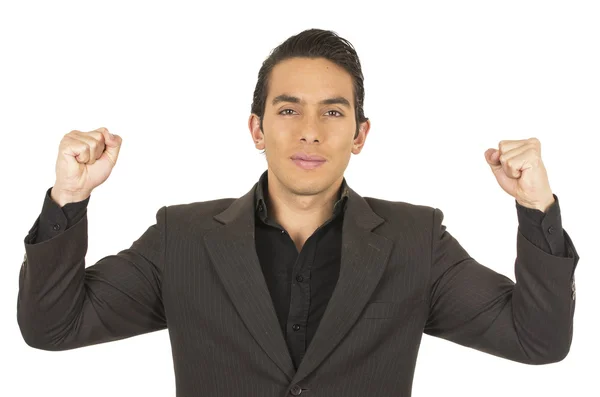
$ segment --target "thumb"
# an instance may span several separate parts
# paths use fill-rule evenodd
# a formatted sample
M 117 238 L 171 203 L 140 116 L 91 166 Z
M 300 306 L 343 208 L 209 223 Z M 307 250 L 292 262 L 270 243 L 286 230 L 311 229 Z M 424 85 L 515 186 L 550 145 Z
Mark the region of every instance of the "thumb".
M 111 162 L 115 166 L 118 157 L 122 142 L 122 138 L 118 135 L 112 134 L 104 127 L 101 131 L 105 139 L 105 150 L 101 156 L 100 160 L 107 160 Z
M 502 165 L 499 158 L 500 156 L 500 151 L 496 149 L 490 148 L 484 154 L 486 161 L 500 184 L 502 185 L 506 177 L 506 176 L 502 168 Z
M 500 154 L 499 150 L 491 148 L 484 153 L 484 156 L 488 165 L 490 165 L 493 171 L 494 171 L 499 168 L 501 168 L 501 163 L 499 159 L 500 155 Z
M 500 151 L 496 149 L 489 148 L 484 154 L 486 161 L 490 167 L 497 181 L 501 188 L 509 194 L 514 197 L 514 192 L 516 188 L 517 181 L 508 177 L 504 171 L 500 159 Z

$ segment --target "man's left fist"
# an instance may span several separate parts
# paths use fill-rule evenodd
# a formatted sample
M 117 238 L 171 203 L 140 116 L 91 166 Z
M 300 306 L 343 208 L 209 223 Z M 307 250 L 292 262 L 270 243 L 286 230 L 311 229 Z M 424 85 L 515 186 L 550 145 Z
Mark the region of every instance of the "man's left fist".
M 500 140 L 498 149 L 489 148 L 484 155 L 502 189 L 515 198 L 520 205 L 545 212 L 555 201 L 549 182 L 546 170 L 541 158 L 541 143 L 536 137 L 524 140 Z

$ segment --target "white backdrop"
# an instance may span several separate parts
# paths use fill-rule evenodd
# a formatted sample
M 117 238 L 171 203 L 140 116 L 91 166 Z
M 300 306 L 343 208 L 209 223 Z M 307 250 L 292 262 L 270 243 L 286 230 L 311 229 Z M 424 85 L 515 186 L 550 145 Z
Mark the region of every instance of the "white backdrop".
M 413 396 L 598 396 L 598 282 L 600 275 L 597 250 L 598 208 L 598 134 L 600 130 L 600 14 L 597 2 L 514 1 L 494 2 L 475 1 L 387 3 L 370 0 L 354 4 L 346 2 L 229 2 L 202 6 L 191 3 L 106 1 L 100 2 L 1 2 L 0 11 L 0 130 L 4 141 L 1 159 L 3 217 L 0 286 L 2 396 L 175 396 L 173 366 L 167 330 L 110 343 L 63 352 L 45 352 L 28 347 L 22 339 L 16 321 L 18 275 L 24 252 L 23 239 L 40 212 L 46 190 L 54 184 L 54 165 L 61 136 L 74 129 L 88 131 L 103 126 L 124 138 L 119 160 L 110 178 L 93 192 L 88 208 L 89 232 L 88 267 L 104 256 L 129 247 L 155 220 L 156 210 L 162 206 L 242 195 L 256 182 L 267 163 L 254 147 L 246 125 L 258 69 L 270 50 L 291 35 L 312 27 L 331 29 L 353 42 L 361 58 L 365 80 L 365 112 L 373 124 L 363 153 L 352 158 L 345 177 L 352 188 L 362 195 L 438 207 L 445 212 L 445 225 L 475 259 L 514 280 L 517 222 L 514 200 L 499 188 L 482 154 L 503 139 L 539 138 L 553 191 L 560 199 L 563 222 L 581 256 L 577 271 L 577 302 L 573 343 L 568 358 L 556 364 L 532 366 L 511 362 L 425 335 L 422 343 L 413 386 Z

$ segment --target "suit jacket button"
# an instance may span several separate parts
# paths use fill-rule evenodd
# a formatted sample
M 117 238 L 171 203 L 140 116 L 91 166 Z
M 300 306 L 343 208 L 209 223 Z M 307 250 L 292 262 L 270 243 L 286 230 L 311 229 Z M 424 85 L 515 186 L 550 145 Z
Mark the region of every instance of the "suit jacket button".
M 298 385 L 296 384 L 290 389 L 290 393 L 295 396 L 299 396 L 302 392 L 302 388 Z

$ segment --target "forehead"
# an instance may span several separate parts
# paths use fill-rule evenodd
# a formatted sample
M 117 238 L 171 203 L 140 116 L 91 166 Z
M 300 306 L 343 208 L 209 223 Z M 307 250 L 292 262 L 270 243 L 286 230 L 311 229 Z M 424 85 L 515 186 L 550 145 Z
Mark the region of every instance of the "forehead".
M 341 96 L 346 97 L 352 104 L 353 92 L 353 84 L 351 75 L 343 68 L 330 61 L 323 58 L 291 58 L 278 63 L 271 72 L 268 85 L 269 89 L 267 97 L 267 102 L 274 97 L 283 94 L 298 96 L 308 101 L 317 101 L 327 97 Z

